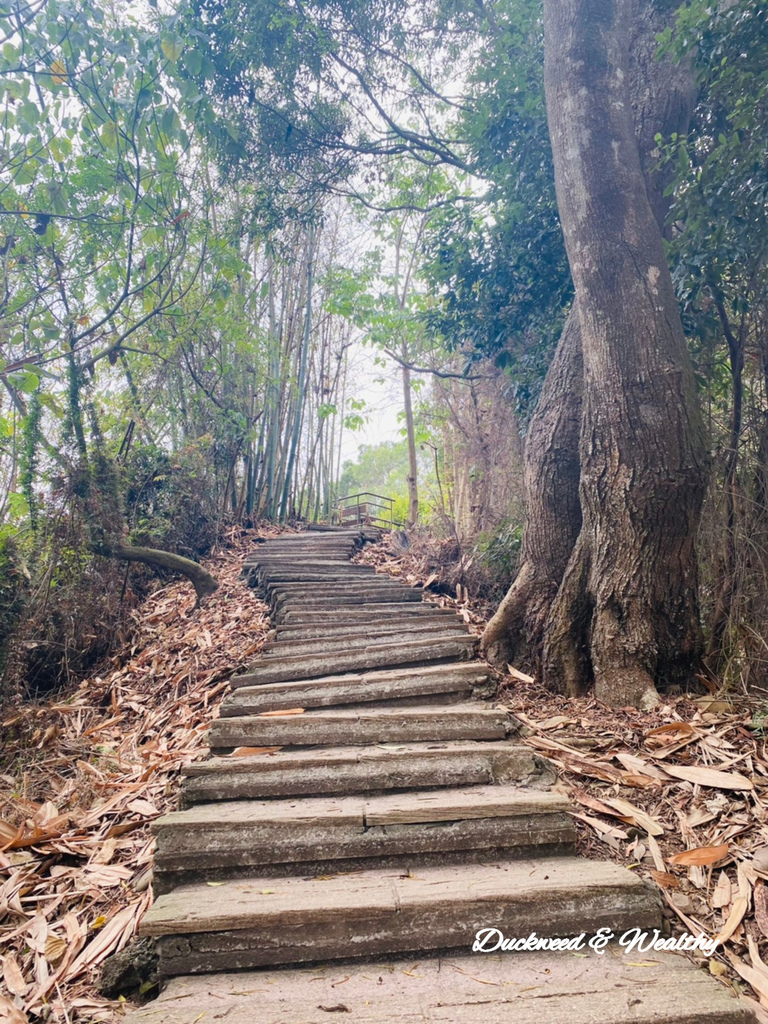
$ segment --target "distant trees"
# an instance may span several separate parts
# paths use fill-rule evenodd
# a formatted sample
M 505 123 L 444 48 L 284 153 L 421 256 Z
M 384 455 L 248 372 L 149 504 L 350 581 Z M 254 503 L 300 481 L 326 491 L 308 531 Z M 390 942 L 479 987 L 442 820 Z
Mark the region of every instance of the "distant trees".
M 116 617 L 142 576 L 92 556 L 140 548 L 193 559 L 209 548 L 228 522 L 322 518 L 331 512 L 347 440 L 363 413 L 351 356 L 361 344 L 381 373 L 397 372 L 402 385 L 409 523 L 432 516 L 437 531 L 464 549 L 500 530 L 518 558 L 521 489 L 526 491 L 527 525 L 517 577 L 483 639 L 489 656 L 535 667 L 548 685 L 574 693 L 593 683 L 610 702 L 640 701 L 694 671 L 704 648 L 710 670 L 746 681 L 760 671 L 756 653 L 768 623 L 768 369 L 766 270 L 768 35 L 765 11 L 751 0 L 714 8 L 695 2 L 676 11 L 631 0 L 552 0 L 502 0 L 476 5 L 379 0 L 304 4 L 196 0 L 163 14 L 151 7 L 137 23 L 129 3 L 58 0 L 0 12 L 0 167 L 0 558 L 14 584 L 0 589 L 0 621 L 16 622 L 38 607 L 45 651 L 72 651 L 72 640 L 49 630 L 51 604 L 72 607 L 77 586 Z M 544 88 L 544 22 L 557 28 L 547 36 L 549 119 Z M 701 554 L 693 542 L 705 492 Z M 583 74 L 569 63 L 577 49 L 585 57 Z M 587 153 L 578 125 L 593 139 Z

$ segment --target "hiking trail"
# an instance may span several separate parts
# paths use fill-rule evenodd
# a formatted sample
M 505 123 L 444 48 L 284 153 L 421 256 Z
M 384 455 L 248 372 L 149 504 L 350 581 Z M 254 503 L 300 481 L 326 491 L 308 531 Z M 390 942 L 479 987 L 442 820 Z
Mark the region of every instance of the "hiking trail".
M 507 938 L 567 936 L 663 927 L 659 896 L 621 865 L 576 857 L 572 807 L 552 772 L 518 736 L 515 718 L 494 703 L 493 685 L 485 664 L 472 660 L 475 639 L 455 614 L 422 601 L 423 592 L 349 560 L 363 541 L 378 539 L 377 531 L 339 528 L 284 535 L 258 545 L 245 567 L 271 606 L 274 634 L 262 655 L 243 675 L 236 676 L 209 733 L 212 758 L 186 767 L 181 809 L 155 821 L 154 904 L 142 921 L 141 933 L 156 939 L 165 987 L 158 999 L 129 1014 L 125 1024 L 321 1024 L 335 1012 L 362 1024 L 440 1022 L 474 1024 L 747 1024 L 755 1019 L 724 987 L 679 954 L 625 955 L 623 949 L 472 954 L 472 943 L 481 928 L 499 928 Z

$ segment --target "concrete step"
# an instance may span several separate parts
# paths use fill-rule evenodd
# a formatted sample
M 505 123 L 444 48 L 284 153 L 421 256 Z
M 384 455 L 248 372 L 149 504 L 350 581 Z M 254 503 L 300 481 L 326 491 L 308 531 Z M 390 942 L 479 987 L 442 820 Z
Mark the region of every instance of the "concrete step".
M 157 1000 L 128 1014 L 123 1024 L 197 1024 L 220 1019 L 230 1024 L 327 1024 L 334 1013 L 353 1024 L 620 1024 L 756 1024 L 754 1015 L 729 989 L 679 955 L 655 952 L 651 957 L 626 955 L 622 946 L 610 946 L 601 956 L 586 947 L 579 955 L 548 952 L 458 956 L 446 958 L 393 959 L 363 963 L 222 974 L 215 977 L 188 975 L 171 979 Z
M 493 926 L 512 936 L 570 936 L 607 927 L 619 934 L 630 928 L 660 927 L 661 917 L 658 898 L 635 875 L 618 865 L 568 857 L 420 868 L 414 873 L 374 871 L 309 878 L 260 878 L 209 885 L 184 886 L 159 898 L 143 919 L 140 933 L 155 937 L 163 976 L 356 957 L 381 956 L 412 951 L 422 956 L 436 950 L 467 949 L 479 929 Z
M 453 741 L 441 743 L 399 743 L 386 746 L 324 747 L 213 759 L 188 765 L 184 770 L 182 799 L 185 806 L 217 800 L 233 800 L 325 794 L 350 795 L 357 793 L 495 784 L 541 785 L 550 781 L 553 776 L 545 772 L 534 758 L 530 747 L 515 741 Z
M 469 700 L 475 695 L 489 696 L 488 673 L 478 664 L 468 663 L 401 670 L 342 675 L 316 679 L 238 688 L 226 696 L 220 708 L 221 717 L 239 717 L 301 707 L 306 708 L 332 707 L 337 705 L 399 700 L 406 698 L 422 698 L 421 704 L 449 695 L 457 700 Z
M 368 572 L 350 571 L 354 569 L 368 569 L 364 566 L 358 567 L 346 566 L 342 568 L 330 567 L 324 569 L 318 568 L 304 568 L 293 571 L 287 570 L 280 571 L 258 568 L 256 571 L 263 585 L 278 585 L 282 583 L 311 582 L 368 582 L 379 579 L 372 570 Z
M 452 620 L 441 616 L 433 618 L 413 618 L 375 623 L 366 622 L 360 623 L 352 622 L 334 626 L 325 625 L 315 626 L 293 627 L 289 625 L 277 626 L 273 632 L 273 638 L 268 641 L 268 647 L 290 641 L 312 640 L 330 640 L 341 637 L 353 637 L 361 635 L 372 637 L 418 633 L 429 633 L 451 631 L 460 632 L 466 635 L 468 631 L 465 623 L 457 617 Z
M 351 537 L 319 537 L 310 539 L 299 538 L 284 541 L 274 540 L 259 545 L 246 557 L 251 558 L 264 552 L 271 554 L 279 552 L 288 556 L 298 553 L 308 552 L 321 555 L 336 551 L 353 552 L 360 546 L 358 539 Z
M 574 852 L 575 832 L 568 799 L 560 792 L 491 785 L 365 796 L 321 797 L 201 804 L 187 810 L 164 815 L 152 824 L 157 844 L 154 859 L 155 895 L 191 881 L 213 881 L 257 873 L 303 875 L 355 870 L 443 862 L 460 854 L 463 863 L 476 857 L 510 857 Z
M 392 604 L 401 605 L 411 603 L 419 603 L 423 600 L 421 592 L 404 588 L 395 588 L 373 587 L 366 589 L 349 587 L 331 595 L 320 594 L 318 588 L 313 588 L 307 595 L 292 593 L 285 593 L 273 599 L 273 606 L 278 609 L 326 609 L 330 602 L 336 608 L 369 604 Z
M 504 710 L 484 708 L 476 703 L 444 707 L 384 708 L 338 711 L 308 711 L 303 714 L 280 716 L 222 717 L 211 722 L 209 741 L 212 750 L 231 749 L 242 746 L 280 746 L 357 745 L 386 742 L 438 742 L 469 739 L 486 740 L 503 740 L 515 730 L 515 723 Z
M 339 653 L 321 654 L 294 654 L 290 658 L 280 659 L 265 657 L 254 663 L 247 672 L 231 678 L 230 687 L 235 688 L 272 682 L 284 682 L 350 672 L 419 665 L 430 662 L 454 660 L 467 655 L 476 641 L 476 637 L 457 635 L 447 639 L 430 638 L 403 644 L 400 640 L 385 644 L 375 639 L 367 648 Z
M 267 642 L 260 653 L 260 658 L 272 662 L 276 659 L 291 659 L 295 657 L 308 655 L 314 657 L 369 649 L 373 644 L 380 645 L 390 644 L 409 645 L 426 642 L 438 642 L 454 640 L 464 640 L 472 645 L 477 639 L 458 624 L 445 625 L 437 630 L 390 631 L 382 633 L 374 629 L 359 633 L 326 638 L 313 637 L 295 640 L 283 639 Z
M 311 625 L 319 627 L 326 625 L 338 625 L 344 623 L 377 623 L 403 621 L 410 619 L 430 620 L 447 619 L 455 621 L 455 612 L 429 603 L 414 603 L 402 605 L 388 604 L 352 606 L 344 609 L 343 616 L 334 610 L 320 608 L 283 610 L 277 618 L 272 620 L 278 625 L 291 625 L 298 626 Z
M 328 579 L 321 588 L 335 594 L 345 589 L 353 589 L 364 591 L 371 589 L 377 589 L 399 591 L 414 591 L 421 597 L 423 593 L 423 589 L 407 586 L 397 581 L 391 580 L 376 575 L 370 576 L 352 575 L 346 578 Z M 276 582 L 267 581 L 264 586 L 265 590 L 289 593 L 304 593 L 318 590 L 314 582 L 300 579 L 286 581 Z

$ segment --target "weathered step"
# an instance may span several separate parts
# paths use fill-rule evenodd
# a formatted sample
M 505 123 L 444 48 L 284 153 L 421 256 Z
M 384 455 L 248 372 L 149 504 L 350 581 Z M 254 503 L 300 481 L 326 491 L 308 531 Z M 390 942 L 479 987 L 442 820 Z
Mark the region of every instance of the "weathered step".
M 459 658 L 466 655 L 477 638 L 467 635 L 453 637 L 449 639 L 427 639 L 418 641 L 385 643 L 375 640 L 366 649 L 327 654 L 310 654 L 292 655 L 290 659 L 274 659 L 264 658 L 250 667 L 248 672 L 231 678 L 230 685 L 233 689 L 242 686 L 273 682 L 282 682 L 342 673 L 418 664 Z
M 328 594 L 324 596 L 318 592 L 318 588 L 314 588 L 306 594 L 288 593 L 281 595 L 274 600 L 274 606 L 280 610 L 318 609 L 327 608 L 330 602 L 337 608 L 349 606 L 373 604 L 392 604 L 401 605 L 411 603 L 418 603 L 422 601 L 422 595 L 420 591 L 398 588 L 397 589 L 377 587 L 367 590 L 356 588 L 346 588 L 332 595 Z
M 220 716 L 225 717 L 248 716 L 265 712 L 297 708 L 333 707 L 342 704 L 424 697 L 423 703 L 438 696 L 452 695 L 457 699 L 468 700 L 483 687 L 483 695 L 487 695 L 488 673 L 478 664 L 468 662 L 462 664 L 360 674 L 354 674 L 239 688 L 227 695 L 220 708 Z
M 575 835 L 568 799 L 559 792 L 493 785 L 378 795 L 334 798 L 325 797 L 204 804 L 160 817 L 152 826 L 157 842 L 154 860 L 156 894 L 189 881 L 216 880 L 260 871 L 275 874 L 313 874 L 386 865 L 441 862 L 445 854 L 497 856 L 572 853 Z
M 336 571 L 347 571 L 351 574 L 369 574 L 370 567 L 350 562 L 347 557 L 337 555 L 325 557 L 321 554 L 303 553 L 272 553 L 261 551 L 248 556 L 244 561 L 244 565 L 251 570 L 254 566 L 262 567 L 266 570 L 289 571 L 295 571 L 307 569 L 319 571 L 329 569 Z
M 374 575 L 344 578 L 336 580 L 327 580 L 323 586 L 323 590 L 335 594 L 343 590 L 357 590 L 364 592 L 375 589 L 398 592 L 414 592 L 421 598 L 423 590 L 409 586 Z M 265 585 L 265 590 L 272 592 L 276 590 L 280 592 L 303 594 L 318 589 L 314 581 L 298 580 L 274 583 L 270 582 Z
M 416 629 L 409 632 L 399 631 L 381 633 L 374 629 L 355 635 L 348 634 L 336 637 L 273 641 L 266 644 L 260 653 L 260 658 L 270 663 L 279 658 L 292 659 L 298 656 L 314 656 L 336 654 L 368 649 L 373 645 L 386 644 L 409 645 L 429 641 L 434 643 L 453 640 L 463 640 L 470 644 L 476 642 L 476 637 L 468 633 L 466 629 L 454 624 L 446 625 L 437 631 L 425 631 Z
M 386 742 L 437 742 L 466 739 L 502 740 L 514 730 L 514 723 L 505 711 L 469 704 L 453 706 L 336 711 L 310 711 L 297 715 L 218 718 L 211 723 L 210 744 L 213 749 L 229 749 L 241 746 L 308 746 L 340 744 L 344 746 Z
M 460 955 L 449 958 L 419 958 L 418 965 L 402 960 L 273 970 L 268 968 L 213 977 L 188 975 L 171 979 L 157 999 L 125 1017 L 124 1024 L 196 1024 L 220 1019 L 229 1024 L 327 1024 L 335 1012 L 352 1024 L 606 1024 L 756 1024 L 754 1015 L 730 990 L 680 955 L 654 952 L 652 956 L 626 955 L 623 947 L 610 946 L 601 956 L 587 947 L 578 954 L 544 952 L 491 955 Z
M 659 927 L 661 920 L 658 898 L 635 875 L 616 864 L 564 857 L 474 865 L 420 867 L 416 873 L 373 871 L 312 878 L 265 878 L 229 882 L 213 887 L 205 885 L 185 886 L 159 898 L 143 919 L 140 933 L 157 937 L 161 975 L 171 975 L 417 951 L 420 956 L 431 950 L 466 949 L 479 929 L 494 926 L 511 936 L 569 936 L 608 927 L 619 935 L 631 927 Z
M 341 601 L 348 603 L 360 603 L 369 602 L 388 603 L 392 601 L 411 602 L 422 602 L 423 591 L 403 587 L 398 584 L 390 585 L 370 580 L 358 583 L 349 581 L 330 584 L 313 582 L 285 584 L 282 583 L 259 588 L 268 601 L 279 604 L 287 599 L 303 603 L 316 601 L 319 596 L 326 596 L 326 608 L 329 601 L 335 606 Z M 352 597 L 362 599 L 354 602 L 347 601 Z
M 354 637 L 360 635 L 375 637 L 416 633 L 429 633 L 451 631 L 467 634 L 467 625 L 456 616 L 453 620 L 442 617 L 383 621 L 377 623 L 365 622 L 361 623 L 351 622 L 333 626 L 321 625 L 298 627 L 283 625 L 276 627 L 267 647 L 290 641 L 318 639 L 333 639 L 341 637 Z
M 287 552 L 308 550 L 320 552 L 345 548 L 352 549 L 360 545 L 360 538 L 353 536 L 336 536 L 312 538 L 301 536 L 281 539 L 277 538 L 258 545 L 255 551 L 261 550 Z
M 436 620 L 441 618 L 455 621 L 455 612 L 441 608 L 433 604 L 416 602 L 403 605 L 388 604 L 352 606 L 344 609 L 343 614 L 323 608 L 314 608 L 310 610 L 293 609 L 281 611 L 277 621 L 278 625 L 290 625 L 300 626 L 307 625 L 322 626 L 327 624 L 336 625 L 343 623 L 360 623 L 369 622 L 378 623 L 386 621 L 403 621 L 407 619 Z
M 366 573 L 350 572 L 347 567 L 344 571 L 330 567 L 326 570 L 314 569 L 301 569 L 293 571 L 287 570 L 279 572 L 257 569 L 259 579 L 262 585 L 279 585 L 283 583 L 310 582 L 314 583 L 355 582 L 369 582 L 377 579 L 374 573 Z
M 182 798 L 185 805 L 212 801 L 329 794 L 347 795 L 367 792 L 514 783 L 540 784 L 549 780 L 533 757 L 530 747 L 514 741 L 453 741 L 444 743 L 416 743 L 351 747 L 315 748 L 220 758 L 190 764 L 184 770 Z

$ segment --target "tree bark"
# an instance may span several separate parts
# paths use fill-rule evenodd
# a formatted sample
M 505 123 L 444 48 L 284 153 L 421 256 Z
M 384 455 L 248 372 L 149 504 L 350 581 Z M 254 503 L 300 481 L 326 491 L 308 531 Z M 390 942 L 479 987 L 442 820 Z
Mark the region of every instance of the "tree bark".
M 203 599 L 217 590 L 219 585 L 215 578 L 196 562 L 179 555 L 157 549 L 138 546 L 129 546 L 105 542 L 94 546 L 94 551 L 105 557 L 112 557 L 120 560 L 140 562 L 146 564 L 159 566 L 184 574 L 192 583 L 196 593 L 196 607 L 198 607 Z
M 513 584 L 483 633 L 482 648 L 487 659 L 500 667 L 510 662 L 538 671 L 545 623 L 581 527 L 581 509 L 579 501 L 579 483 L 580 473 L 578 447 L 581 422 L 583 368 L 579 319 L 574 305 L 566 322 L 529 427 L 523 454 L 523 471 L 527 521 L 522 549 L 520 569 Z
M 579 495 L 580 465 L 578 447 L 582 408 L 582 355 L 578 314 L 572 309 L 550 368 L 527 436 L 524 460 L 527 519 L 520 570 L 509 592 L 483 635 L 482 645 L 488 659 L 499 665 L 515 660 L 540 674 L 545 626 L 582 524 Z M 642 0 L 637 0 L 629 25 L 628 79 L 634 131 L 647 197 L 660 231 L 668 238 L 667 218 L 672 197 L 666 193 L 674 175 L 673 166 L 657 167 L 657 134 L 685 133 L 695 97 L 691 65 L 656 59 L 657 35 L 664 28 L 670 13 Z M 591 664 L 586 656 L 589 619 L 583 615 L 570 622 L 571 646 L 585 652 L 585 656 L 572 664 L 568 679 L 550 679 L 550 685 L 561 691 L 580 692 L 591 678 Z
M 593 676 L 597 696 L 612 705 L 650 705 L 657 697 L 655 683 L 677 681 L 689 675 L 701 655 L 695 542 L 706 478 L 704 431 L 695 394 L 695 385 L 661 235 L 645 183 L 630 93 L 630 31 L 635 14 L 628 0 L 545 0 L 545 87 L 559 211 L 576 294 L 584 364 L 584 402 L 580 447 L 582 527 L 544 629 L 543 678 L 550 687 L 580 692 Z
M 408 531 L 418 525 L 419 511 L 418 484 L 418 467 L 413 408 L 412 403 L 410 370 L 403 364 L 402 371 L 403 392 L 406 434 L 408 451 L 409 465 L 407 478 L 408 502 L 408 516 L 405 526 Z M 403 343 L 403 353 L 404 363 L 407 359 L 407 348 Z

